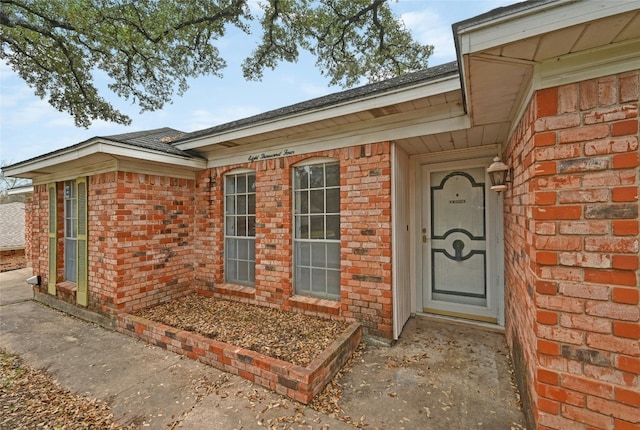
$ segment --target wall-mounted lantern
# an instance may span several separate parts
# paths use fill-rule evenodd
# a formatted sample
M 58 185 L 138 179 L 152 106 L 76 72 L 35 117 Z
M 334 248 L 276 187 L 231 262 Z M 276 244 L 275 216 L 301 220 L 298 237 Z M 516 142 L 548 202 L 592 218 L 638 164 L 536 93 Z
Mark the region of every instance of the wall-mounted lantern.
M 487 169 L 490 179 L 492 184 L 491 189 L 499 193 L 507 189 L 507 183 L 510 182 L 509 175 L 510 167 L 503 163 L 500 157 L 496 156 L 493 160 L 493 162 Z

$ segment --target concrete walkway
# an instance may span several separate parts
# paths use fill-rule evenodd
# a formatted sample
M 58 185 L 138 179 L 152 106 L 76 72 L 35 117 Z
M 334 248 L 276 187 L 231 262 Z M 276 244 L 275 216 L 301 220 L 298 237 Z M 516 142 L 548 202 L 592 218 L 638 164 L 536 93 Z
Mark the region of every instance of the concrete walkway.
M 177 427 L 191 429 L 251 429 L 263 427 L 302 429 L 354 429 L 352 425 L 289 400 L 240 378 L 58 312 L 32 300 L 32 291 L 24 281 L 31 273 L 30 268 L 0 274 L 0 350 L 18 355 L 30 366 L 46 370 L 62 385 L 76 393 L 108 402 L 116 418 L 123 423 L 138 422 L 142 428 L 161 429 Z M 339 402 L 345 415 L 369 429 L 425 429 L 472 428 L 501 429 L 524 428 L 514 389 L 510 382 L 510 370 L 504 336 L 498 333 L 421 318 L 412 318 L 405 329 L 402 339 L 394 347 L 368 346 L 359 363 L 340 380 L 344 392 Z

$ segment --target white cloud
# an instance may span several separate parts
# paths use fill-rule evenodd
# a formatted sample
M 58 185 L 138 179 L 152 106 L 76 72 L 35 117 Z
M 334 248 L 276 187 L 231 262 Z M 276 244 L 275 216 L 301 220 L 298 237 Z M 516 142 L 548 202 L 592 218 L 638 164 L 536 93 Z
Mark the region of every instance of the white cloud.
M 431 57 L 430 66 L 456 60 L 456 54 L 452 28 L 453 23 L 466 20 L 494 9 L 500 7 L 515 3 L 515 0 L 494 0 L 472 1 L 468 0 L 424 1 L 398 2 L 404 6 L 411 5 L 412 10 L 401 13 L 400 17 L 413 34 L 415 39 L 421 43 L 434 45 L 434 52 Z
M 26 126 L 34 124 L 41 124 L 49 121 L 56 116 L 57 112 L 45 101 L 40 99 L 35 99 L 27 100 L 24 98 L 18 96 L 16 98 L 19 103 L 17 105 L 18 107 L 14 109 L 8 109 L 3 112 L 2 119 L 2 125 L 15 127 L 22 126 Z
M 15 73 L 8 64 L 4 61 L 0 61 L 0 79 L 5 80 L 5 79 L 9 79 L 17 76 Z
M 400 16 L 408 29 L 410 29 L 417 41 L 423 44 L 429 44 L 434 46 L 434 52 L 431 58 L 431 62 L 442 63 L 454 60 L 456 56 L 451 27 L 450 23 L 446 22 L 435 10 L 428 8 L 423 10 L 404 13 Z

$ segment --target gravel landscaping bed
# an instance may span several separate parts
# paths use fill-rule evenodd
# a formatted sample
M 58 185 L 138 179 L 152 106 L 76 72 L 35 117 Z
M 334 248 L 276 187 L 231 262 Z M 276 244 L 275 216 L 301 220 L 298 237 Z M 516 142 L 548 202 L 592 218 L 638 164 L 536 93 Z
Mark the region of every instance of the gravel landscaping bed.
M 310 363 L 346 330 L 348 323 L 322 319 L 277 309 L 201 296 L 194 294 L 136 313 L 137 316 L 184 330 L 195 332 L 212 339 L 247 349 L 304 367 Z
M 192 331 L 220 341 L 245 348 L 298 365 L 306 366 L 346 330 L 348 323 L 322 319 L 270 308 L 195 295 L 191 295 L 138 313 L 141 317 L 182 329 Z M 140 428 L 136 423 L 124 426 L 115 421 L 107 403 L 74 394 L 60 385 L 44 370 L 33 369 L 23 364 L 19 357 L 0 351 L 0 430 L 42 428 L 131 429 Z M 355 362 L 361 360 L 364 344 L 362 343 L 344 366 L 308 406 L 317 411 L 327 414 L 359 428 L 359 423 L 344 415 L 339 403 L 342 393 L 342 387 L 339 381 Z M 269 428 L 287 428 L 303 417 L 286 415 L 269 418 Z M 275 407 L 281 407 L 280 403 L 289 404 L 289 400 L 283 397 Z M 241 396 L 250 396 L 255 390 L 250 393 L 235 393 Z M 262 419 L 258 413 L 259 426 Z

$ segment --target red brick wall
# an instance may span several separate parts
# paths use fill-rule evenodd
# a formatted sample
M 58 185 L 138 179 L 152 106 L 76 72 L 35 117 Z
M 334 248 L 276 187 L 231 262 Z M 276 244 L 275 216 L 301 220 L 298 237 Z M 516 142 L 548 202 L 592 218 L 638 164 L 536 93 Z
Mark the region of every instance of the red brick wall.
M 194 181 L 167 177 L 123 172 L 111 172 L 88 177 L 89 236 L 88 240 L 89 262 L 89 309 L 108 314 L 133 311 L 169 300 L 193 291 L 194 243 L 193 239 L 194 199 Z M 35 274 L 42 275 L 43 281 L 39 291 L 46 292 L 48 283 L 48 193 L 46 184 L 34 187 L 33 209 L 33 229 L 34 251 L 32 259 Z M 58 186 L 58 283 L 64 280 L 64 236 L 63 181 Z M 74 296 L 59 298 L 74 302 Z
M 26 266 L 25 249 L 14 249 L 12 250 L 6 250 L 0 251 L 0 272 L 2 272 L 25 268 Z
M 28 196 L 25 201 L 25 248 L 24 252 L 26 261 L 28 265 L 31 265 L 32 256 L 33 234 L 32 235 L 33 227 L 33 220 L 34 216 L 33 209 L 33 200 L 32 196 Z
M 49 281 L 49 191 L 46 184 L 41 185 L 35 185 L 33 188 L 33 198 L 29 205 L 29 209 L 25 210 L 31 214 L 31 263 L 33 267 L 33 273 L 41 276 L 42 281 L 40 286 L 35 289 L 41 292 L 46 292 Z M 59 183 L 57 187 L 57 206 L 58 250 L 57 259 L 58 263 L 57 278 L 53 282 L 61 282 L 64 271 L 64 200 L 63 187 L 64 183 Z
M 196 250 L 198 263 L 195 275 L 202 292 L 268 306 L 272 306 L 324 317 L 360 321 L 370 334 L 390 338 L 392 334 L 391 276 L 391 198 L 390 143 L 379 143 L 248 163 L 211 169 L 198 175 L 196 191 Z M 291 180 L 293 164 L 314 157 L 329 157 L 339 160 L 341 173 L 341 239 L 342 289 L 340 302 L 303 298 L 293 295 L 292 274 Z M 256 173 L 256 289 L 224 285 L 222 244 L 223 240 L 223 174 L 239 167 L 253 169 Z
M 505 316 L 506 332 L 517 372 L 517 379 L 525 407 L 532 403 L 530 389 L 535 379 L 537 358 L 536 349 L 545 347 L 535 338 L 535 308 L 534 299 L 535 289 L 544 288 L 544 281 L 537 279 L 531 269 L 532 263 L 530 259 L 532 236 L 529 209 L 531 204 L 529 190 L 529 182 L 535 178 L 536 172 L 532 167 L 533 135 L 534 108 L 528 107 L 505 152 L 509 157 L 508 163 L 513 167 L 513 178 L 511 186 L 504 193 L 504 253 L 505 275 Z M 534 421 L 531 409 L 524 407 L 529 421 Z
M 198 287 L 201 292 L 319 316 L 361 322 L 371 334 L 388 338 L 392 337 L 390 143 L 379 143 L 269 160 L 263 160 L 200 172 L 195 181 L 132 173 L 114 172 L 90 176 L 88 184 L 89 198 L 89 308 L 107 314 L 135 311 L 187 293 Z M 293 295 L 291 233 L 291 169 L 294 164 L 312 157 L 330 157 L 340 161 L 341 179 L 342 296 L 339 302 L 300 297 Z M 224 284 L 223 243 L 223 175 L 237 166 L 256 170 L 257 201 L 256 256 L 256 289 Z M 33 254 L 34 272 L 43 276 L 42 292 L 48 284 L 47 265 L 48 202 L 46 185 L 35 186 L 33 206 L 33 239 L 38 251 Z M 63 280 L 64 267 L 63 182 L 58 184 L 58 283 Z
M 27 210 L 32 215 L 31 224 L 32 243 L 31 252 L 29 256 L 34 274 L 41 276 L 41 286 L 37 289 L 46 291 L 46 286 L 48 283 L 47 263 L 48 253 L 47 241 L 48 203 L 47 185 L 35 185 L 32 199 Z
M 193 237 L 194 202 L 194 181 L 160 176 L 123 172 L 112 172 L 89 177 L 89 196 L 89 306 L 103 313 L 130 312 L 167 301 L 193 291 L 194 242 Z
M 638 175 L 638 101 L 640 93 L 639 72 L 635 71 L 543 90 L 537 92 L 504 154 L 514 169 L 514 187 L 505 193 L 505 246 L 507 334 L 523 381 L 528 384 L 525 395 L 531 402 L 533 418 L 540 428 L 621 429 L 640 427 L 640 342 L 639 272 Z

